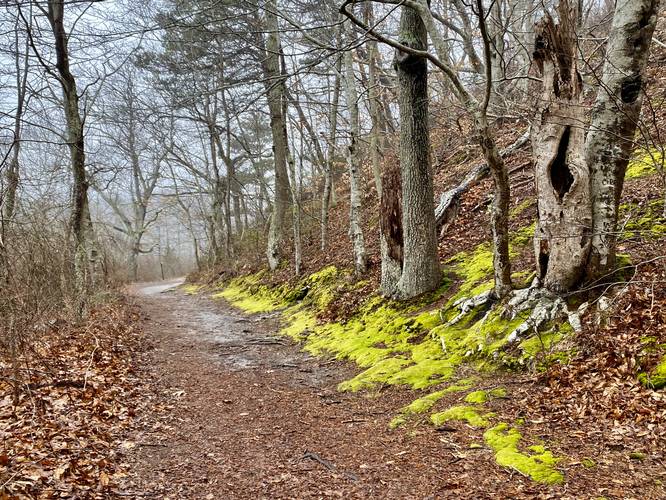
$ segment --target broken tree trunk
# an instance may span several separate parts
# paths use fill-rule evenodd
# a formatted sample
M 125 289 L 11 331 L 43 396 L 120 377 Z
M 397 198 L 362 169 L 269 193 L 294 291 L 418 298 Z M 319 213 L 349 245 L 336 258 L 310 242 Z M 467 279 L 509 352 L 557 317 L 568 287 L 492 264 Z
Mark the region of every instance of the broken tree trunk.
M 401 174 L 397 165 L 389 165 L 382 179 L 383 188 L 381 193 L 380 224 L 381 274 L 380 290 L 383 295 L 390 297 L 396 295 L 398 283 L 402 273 L 403 250 Z
M 576 33 L 577 5 L 563 0 L 559 6 L 559 24 L 548 14 L 537 24 L 534 60 L 543 77 L 543 89 L 532 133 L 532 143 L 535 160 L 535 176 L 538 205 L 538 219 L 534 241 L 537 265 L 537 275 L 544 287 L 554 292 L 561 292 L 569 290 L 579 283 L 590 251 L 592 219 L 588 169 L 583 156 L 585 115 L 581 102 L 582 81 L 576 65 Z

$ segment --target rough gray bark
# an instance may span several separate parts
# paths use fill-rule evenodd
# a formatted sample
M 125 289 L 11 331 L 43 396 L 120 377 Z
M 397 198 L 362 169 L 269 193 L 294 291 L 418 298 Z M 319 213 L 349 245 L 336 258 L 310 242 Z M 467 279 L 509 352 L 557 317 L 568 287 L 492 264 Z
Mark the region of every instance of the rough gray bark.
M 359 146 L 360 128 L 358 104 L 358 97 L 354 72 L 352 53 L 348 49 L 343 56 L 346 102 L 350 117 L 350 136 L 348 148 L 348 162 L 350 182 L 350 221 L 349 234 L 352 241 L 353 248 L 354 268 L 357 275 L 363 274 L 367 269 L 367 258 L 363 233 L 361 225 L 361 196 L 360 192 L 362 180 L 361 164 L 359 154 Z
M 486 30 L 485 17 L 482 0 L 477 0 L 476 5 L 479 21 L 479 27 L 483 34 L 484 49 L 486 90 L 483 105 L 468 91 L 460 77 L 457 69 L 448 63 L 449 59 L 448 43 L 441 34 L 427 0 L 400 0 L 404 10 L 411 9 L 420 18 L 419 22 L 422 27 L 423 38 L 415 37 L 412 31 L 400 28 L 401 39 L 397 42 L 376 31 L 361 21 L 347 7 L 353 0 L 345 0 L 340 9 L 348 18 L 378 39 L 396 48 L 405 60 L 421 60 L 424 65 L 426 59 L 442 70 L 450 82 L 452 91 L 458 100 L 474 119 L 476 133 L 492 174 L 495 185 L 492 217 L 491 218 L 494 244 L 495 292 L 498 297 L 504 297 L 511 289 L 510 263 L 508 243 L 508 209 L 509 195 L 508 176 L 503 161 L 487 124 L 487 109 L 492 87 L 492 70 L 490 62 L 490 40 Z M 411 253 L 408 247 L 408 227 L 403 227 L 405 243 L 405 257 Z M 436 56 L 427 51 L 427 33 L 430 37 Z M 403 176 L 403 194 L 408 193 L 409 189 Z M 409 201 L 403 198 L 403 207 L 410 206 Z M 422 211 L 431 216 L 432 207 Z M 403 269 L 403 277 L 406 276 L 406 258 Z M 421 99 L 418 106 L 424 106 L 425 99 Z M 422 80 L 425 81 L 426 74 L 424 70 Z M 434 213 L 432 227 L 434 235 Z
M 505 63 L 504 59 L 505 53 L 505 42 L 504 37 L 505 33 L 504 22 L 502 12 L 502 2 L 497 0 L 491 5 L 489 14 L 490 22 L 490 27 L 489 32 L 492 42 L 492 50 L 490 51 L 491 71 L 493 81 L 492 86 L 491 105 L 494 109 L 501 108 L 502 104 L 502 92 L 504 87 L 505 69 Z
M 405 299 L 433 290 L 439 285 L 441 278 L 438 255 L 433 202 L 434 197 L 431 165 L 428 120 L 428 110 L 427 63 L 424 57 L 396 50 L 396 65 L 398 77 L 400 114 L 400 158 L 402 203 L 403 259 L 402 272 L 397 288 L 398 295 Z M 401 44 L 424 51 L 427 46 L 427 30 L 418 12 L 410 7 L 402 7 L 400 26 Z
M 591 279 L 601 278 L 614 268 L 618 209 L 627 165 L 633 146 L 634 135 L 642 104 L 644 74 L 652 38 L 659 10 L 659 0 L 635 0 L 617 2 L 608 43 L 601 85 L 592 114 L 591 123 L 585 145 L 585 156 L 591 177 L 593 227 L 592 232 L 592 244 L 588 274 Z
M 534 241 L 537 265 L 537 275 L 545 288 L 555 292 L 566 291 L 575 286 L 580 279 L 589 254 L 592 222 L 588 170 L 582 155 L 585 131 L 581 125 L 585 120 L 581 101 L 582 81 L 576 65 L 576 37 L 575 24 L 577 17 L 576 7 L 562 1 L 559 7 L 559 25 L 548 15 L 537 25 L 534 60 L 543 77 L 543 88 L 538 113 L 533 128 L 532 141 L 535 160 L 535 175 L 538 204 L 538 219 Z
M 288 146 L 285 115 L 283 115 L 284 81 L 280 68 L 280 41 L 277 14 L 277 4 L 275 0 L 268 0 L 266 14 L 266 27 L 268 32 L 266 36 L 264 66 L 264 80 L 267 92 L 271 128 L 273 143 L 273 154 L 275 177 L 275 197 L 270 222 L 267 249 L 267 257 L 270 269 L 274 271 L 279 265 L 281 256 L 280 245 L 283 239 L 283 229 L 285 214 L 289 204 L 290 190 L 287 167 L 287 156 Z
M 510 191 L 508 175 L 504 162 L 489 127 L 487 116 L 487 112 L 493 89 L 493 70 L 491 62 L 492 49 L 486 23 L 482 0 L 477 0 L 478 21 L 483 43 L 485 66 L 485 95 L 481 105 L 469 100 L 467 105 L 474 117 L 475 130 L 478 135 L 479 142 L 489 167 L 494 183 L 494 193 L 491 211 L 491 227 L 493 244 L 494 293 L 499 298 L 503 298 L 512 291 L 508 222 L 509 213 Z

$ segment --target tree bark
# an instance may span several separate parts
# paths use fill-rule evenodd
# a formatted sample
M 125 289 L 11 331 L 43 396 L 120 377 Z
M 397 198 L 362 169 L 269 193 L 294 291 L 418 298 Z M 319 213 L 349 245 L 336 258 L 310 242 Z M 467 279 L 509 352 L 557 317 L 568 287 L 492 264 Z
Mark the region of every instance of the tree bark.
M 618 211 L 627 165 L 633 146 L 634 135 L 642 104 L 644 77 L 650 46 L 658 15 L 659 0 L 634 0 L 629 2 L 617 2 L 607 48 L 602 81 L 593 110 L 590 128 L 585 142 L 585 157 L 591 178 L 592 208 L 593 223 L 590 261 L 587 268 L 589 278 L 598 279 L 612 271 L 615 265 L 616 235 Z
M 346 100 L 350 118 L 350 135 L 348 149 L 348 161 L 350 181 L 350 221 L 349 234 L 352 241 L 355 273 L 361 276 L 367 269 L 367 258 L 363 233 L 361 225 L 361 198 L 360 191 L 362 183 L 362 176 L 358 145 L 360 133 L 360 127 L 358 105 L 358 97 L 354 73 L 352 53 L 348 50 L 343 54 L 344 66 Z
M 323 251 L 327 248 L 328 242 L 328 229 L 329 209 L 332 202 L 332 196 L 334 191 L 332 175 L 336 152 L 337 136 L 338 111 L 341 87 L 342 61 L 342 57 L 338 57 L 335 66 L 335 73 L 332 99 L 329 118 L 330 134 L 324 173 L 324 184 L 322 196 L 321 213 L 321 250 Z M 339 27 L 336 38 L 338 47 L 341 43 L 341 27 Z
M 275 271 L 279 265 L 281 258 L 281 251 L 280 246 L 283 240 L 283 229 L 285 214 L 289 204 L 290 190 L 287 167 L 287 155 L 288 147 L 286 125 L 286 120 L 283 114 L 284 86 L 284 80 L 280 70 L 280 40 L 276 0 L 268 0 L 266 14 L 266 25 L 268 32 L 265 45 L 264 73 L 269 107 L 271 131 L 273 140 L 273 153 L 275 177 L 275 197 L 270 222 L 267 247 L 267 257 L 270 270 Z
M 399 166 L 395 165 L 388 168 L 383 177 L 383 186 L 380 209 L 380 239 L 381 263 L 381 277 L 380 290 L 383 295 L 388 297 L 397 296 L 397 287 L 402 273 L 403 251 L 402 217 L 402 199 L 401 174 Z
M 55 44 L 56 66 L 63 94 L 64 107 L 67 129 L 67 141 L 70 153 L 70 162 L 73 180 L 72 187 L 72 203 L 70 221 L 70 226 L 74 239 L 74 262 L 75 284 L 78 296 L 76 310 L 79 315 L 83 314 L 86 300 L 89 258 L 86 237 L 88 232 L 87 226 L 88 200 L 88 182 L 86 177 L 84 135 L 83 124 L 79 108 L 79 98 L 76 81 L 70 69 L 68 45 L 68 36 L 64 26 L 64 0 L 48 0 L 48 19 L 54 36 Z
M 582 81 L 576 63 L 576 31 L 577 7 L 563 0 L 559 6 L 559 25 L 548 15 L 537 25 L 534 60 L 543 77 L 544 86 L 540 101 L 541 105 L 534 125 L 532 141 L 535 159 L 535 174 L 538 203 L 538 219 L 534 242 L 537 266 L 537 275 L 545 288 L 555 292 L 563 292 L 575 287 L 580 280 L 589 255 L 592 223 L 588 170 L 583 157 L 584 129 L 581 125 L 585 120 L 581 101 Z
M 433 290 L 439 285 L 441 278 L 438 256 L 433 200 L 434 196 L 431 164 L 428 119 L 427 61 L 423 57 L 396 51 L 396 65 L 398 76 L 400 116 L 400 159 L 402 203 L 403 260 L 401 277 L 397 287 L 398 296 L 408 298 Z M 427 30 L 418 12 L 408 7 L 402 7 L 400 26 L 400 43 L 419 50 L 427 49 Z

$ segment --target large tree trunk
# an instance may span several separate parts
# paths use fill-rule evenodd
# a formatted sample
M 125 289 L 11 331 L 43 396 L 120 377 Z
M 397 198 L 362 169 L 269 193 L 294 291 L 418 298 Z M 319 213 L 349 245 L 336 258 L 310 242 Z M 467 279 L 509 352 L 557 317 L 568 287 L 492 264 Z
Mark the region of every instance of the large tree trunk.
M 264 64 L 265 84 L 267 92 L 270 121 L 273 143 L 273 154 L 275 177 L 275 198 L 270 223 L 267 248 L 267 257 L 270 269 L 274 271 L 280 263 L 281 253 L 280 245 L 283 239 L 283 229 L 285 214 L 289 203 L 290 191 L 287 167 L 287 155 L 288 147 L 286 125 L 286 119 L 283 114 L 284 82 L 280 69 L 280 42 L 276 0 L 269 0 L 267 4 L 266 17 L 267 38 Z
M 89 258 L 86 237 L 89 231 L 87 227 L 88 197 L 88 182 L 86 177 L 85 162 L 84 134 L 83 125 L 79 108 L 79 97 L 75 78 L 70 70 L 68 46 L 68 36 L 64 27 L 64 0 L 49 0 L 48 5 L 48 19 L 54 35 L 55 45 L 56 65 L 63 94 L 64 108 L 67 127 L 67 141 L 70 153 L 70 161 L 73 181 L 72 190 L 72 203 L 70 221 L 70 227 L 74 240 L 74 260 L 75 284 L 78 296 L 76 309 L 78 314 L 82 315 L 85 305 L 87 287 Z
M 634 0 L 617 2 L 607 48 L 602 79 L 585 145 L 585 158 L 590 172 L 591 180 L 593 226 L 592 231 L 592 244 L 588 274 L 590 278 L 597 279 L 609 273 L 615 266 L 616 233 L 618 211 L 627 164 L 632 152 L 634 135 L 642 104 L 642 89 L 649 50 L 658 15 L 659 0 Z
M 548 14 L 537 26 L 534 59 L 543 77 L 544 86 L 540 101 L 541 105 L 534 124 L 532 139 L 535 161 L 535 174 L 538 203 L 538 220 L 535 237 L 535 248 L 538 276 L 545 288 L 557 292 L 569 290 L 579 282 L 589 254 L 591 235 L 592 217 L 590 199 L 588 170 L 582 155 L 585 131 L 581 124 L 585 122 L 581 100 L 582 82 L 576 64 L 576 38 L 575 23 L 577 18 L 576 7 L 561 1 L 559 8 L 560 23 L 556 24 Z
M 349 50 L 344 53 L 346 102 L 350 117 L 350 136 L 348 150 L 348 161 L 350 181 L 350 222 L 349 233 L 353 244 L 354 267 L 357 276 L 365 273 L 367 266 L 367 259 L 363 233 L 361 225 L 361 196 L 360 192 L 362 181 L 361 163 L 359 156 L 359 145 L 360 127 L 358 105 L 358 97 L 354 75 L 352 54 Z
M 434 196 L 431 166 L 428 120 L 428 107 L 427 64 L 425 58 L 398 51 L 396 55 L 396 64 L 398 76 L 400 115 L 400 158 L 402 193 L 403 264 L 401 277 L 397 287 L 399 295 L 405 299 L 433 290 L 439 285 L 441 278 L 438 256 L 433 200 Z M 427 47 L 427 32 L 418 12 L 408 7 L 402 7 L 400 26 L 401 43 L 424 51 Z

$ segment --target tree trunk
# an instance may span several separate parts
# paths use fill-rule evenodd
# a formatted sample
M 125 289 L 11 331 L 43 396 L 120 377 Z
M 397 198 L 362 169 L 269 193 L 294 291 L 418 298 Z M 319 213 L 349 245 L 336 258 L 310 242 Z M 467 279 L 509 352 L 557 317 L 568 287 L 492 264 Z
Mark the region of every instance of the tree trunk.
M 348 49 L 343 56 L 344 61 L 346 100 L 350 118 L 350 140 L 348 148 L 348 161 L 350 181 L 350 224 L 349 233 L 353 246 L 354 268 L 357 275 L 363 274 L 367 269 L 367 257 L 361 223 L 361 198 L 360 191 L 362 183 L 362 175 L 358 147 L 360 132 L 360 127 L 358 105 L 358 97 L 354 73 L 352 53 Z
M 76 308 L 79 315 L 83 314 L 86 298 L 88 274 L 88 251 L 86 237 L 86 213 L 88 209 L 88 186 L 85 167 L 84 132 L 79 107 L 79 97 L 75 78 L 70 71 L 68 44 L 68 37 L 64 27 L 64 0 L 48 0 L 48 19 L 54 35 L 56 60 L 56 67 L 63 93 L 64 107 L 67 129 L 67 141 L 70 153 L 70 161 L 73 179 L 72 192 L 72 203 L 70 221 L 70 226 L 74 239 L 74 262 L 75 284 L 78 296 Z
M 428 115 L 427 63 L 425 58 L 397 51 L 396 56 L 396 64 L 398 76 L 400 117 L 400 160 L 402 192 L 402 224 L 404 249 L 402 272 L 398 287 L 398 294 L 406 299 L 435 289 L 441 281 L 434 214 L 434 197 L 430 155 Z M 418 12 L 408 7 L 402 7 L 400 26 L 401 43 L 420 50 L 427 50 L 427 32 Z
M 268 0 L 266 14 L 266 25 L 268 32 L 266 40 L 266 51 L 264 63 L 265 83 L 268 99 L 273 146 L 273 153 L 275 177 L 275 199 L 269 227 L 267 250 L 267 257 L 270 270 L 275 271 L 279 265 L 281 256 L 280 245 L 283 239 L 283 229 L 285 213 L 289 203 L 290 189 L 287 168 L 287 152 L 288 148 L 286 126 L 286 119 L 283 114 L 284 82 L 280 69 L 280 42 L 276 0 Z
M 504 62 L 505 43 L 504 38 L 505 32 L 503 23 L 502 8 L 502 2 L 498 0 L 491 5 L 489 15 L 491 26 L 490 31 L 492 39 L 491 62 L 491 72 L 493 80 L 492 85 L 491 105 L 497 114 L 500 114 L 498 108 L 502 108 L 502 92 L 504 85 L 503 79 L 505 78 Z
M 140 246 L 141 236 L 136 234 L 131 235 L 131 239 L 130 250 L 128 257 L 128 275 L 133 283 L 134 282 L 138 281 L 138 257 L 140 253 Z
M 0 279 L 7 278 L 9 271 L 9 263 L 7 257 L 7 231 L 16 212 L 16 199 L 20 178 L 20 165 L 19 161 L 21 145 L 22 119 L 25 102 L 29 64 L 29 43 L 26 38 L 22 67 L 21 62 L 21 55 L 19 51 L 19 20 L 18 16 L 15 28 L 15 56 L 14 60 L 16 74 L 17 96 L 16 113 L 14 117 L 14 125 L 13 138 L 11 146 L 11 157 L 6 174 L 6 185 L 4 193 L 0 193 Z
M 576 7 L 562 1 L 559 7 L 560 24 L 556 24 L 548 14 L 537 26 L 534 59 L 543 77 L 544 85 L 539 112 L 534 124 L 532 141 L 535 159 L 535 174 L 538 203 L 538 219 L 535 237 L 535 248 L 538 276 L 544 287 L 555 292 L 562 292 L 573 288 L 580 280 L 589 255 L 592 220 L 588 170 L 583 157 L 584 129 L 579 125 L 585 121 L 581 104 L 582 81 L 577 68 L 576 57 L 577 50 L 575 24 L 577 17 Z
M 302 264 L 301 218 L 300 197 L 300 184 L 297 177 L 295 159 L 290 149 L 288 155 L 288 161 L 290 177 L 290 182 L 292 201 L 292 218 L 294 245 L 294 261 L 295 275 L 300 275 Z M 295 148 L 295 141 L 293 135 L 293 129 L 292 127 L 291 144 Z M 302 149 L 302 129 L 301 131 L 301 147 Z M 301 159 L 303 153 L 301 149 Z
M 341 84 L 342 62 L 342 57 L 338 57 L 335 67 L 335 73 L 331 106 L 329 119 L 330 131 L 330 135 L 328 147 L 328 153 L 325 165 L 324 176 L 324 184 L 322 196 L 321 215 L 321 247 L 322 251 L 326 250 L 328 242 L 328 227 L 329 209 L 332 201 L 333 189 L 332 175 L 336 152 L 337 134 L 338 112 Z M 338 28 L 337 41 L 339 46 L 341 41 L 341 28 Z
M 587 268 L 589 277 L 593 279 L 600 278 L 612 271 L 615 265 L 617 219 L 619 206 L 627 164 L 631 154 L 636 126 L 641 111 L 645 68 L 647 63 L 650 46 L 658 15 L 659 0 L 635 0 L 630 2 L 617 2 L 607 48 L 602 81 L 592 114 L 591 124 L 585 144 L 585 157 L 591 176 L 592 210 L 593 223 L 590 261 Z
M 512 290 L 508 238 L 508 216 L 509 196 L 508 175 L 499 151 L 487 124 L 487 110 L 488 100 L 492 91 L 492 73 L 490 40 L 487 32 L 482 2 L 478 0 L 476 4 L 479 14 L 479 27 L 483 34 L 486 78 L 486 96 L 482 105 L 466 89 L 459 77 L 456 69 L 444 62 L 449 60 L 448 43 L 443 38 L 436 24 L 427 0 L 417 0 L 416 5 L 421 19 L 436 51 L 440 62 L 439 66 L 450 80 L 452 89 L 459 101 L 475 119 L 475 130 L 494 181 L 494 197 L 491 221 L 493 237 L 495 293 L 500 299 Z M 405 256 L 409 256 L 407 229 L 406 224 L 404 228 L 405 240 Z M 403 173 L 403 196 L 406 191 Z M 420 47 L 425 50 L 427 46 L 424 42 Z M 403 44 L 410 45 L 410 40 L 406 40 Z M 403 207 L 407 206 L 406 200 L 403 200 Z M 402 273 L 405 275 L 406 262 Z
M 381 264 L 381 279 L 380 290 L 383 295 L 388 297 L 397 296 L 397 287 L 402 273 L 403 251 L 402 213 L 401 175 L 399 166 L 395 165 L 387 169 L 383 177 L 383 186 L 380 209 L 380 246 L 382 263 Z

